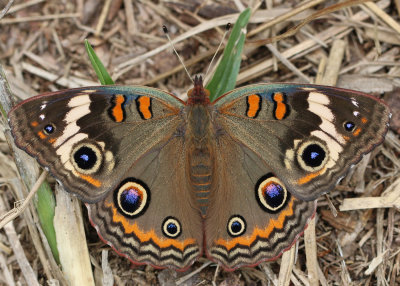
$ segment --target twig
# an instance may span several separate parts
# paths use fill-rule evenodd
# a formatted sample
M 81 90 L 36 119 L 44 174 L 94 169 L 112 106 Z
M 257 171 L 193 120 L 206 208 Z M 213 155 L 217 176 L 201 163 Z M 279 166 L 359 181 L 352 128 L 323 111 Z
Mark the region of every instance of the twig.
M 5 7 L 5 9 L 4 7 L 0 13 L 0 20 L 4 17 L 9 10 L 14 1 L 15 0 L 9 0 L 9 1 Z
M 0 21 L 0 25 L 4 25 L 22 23 L 26 22 L 39 21 L 45 21 L 57 19 L 70 18 L 76 18 L 80 16 L 78 13 L 68 13 L 64 14 L 46 15 L 40 16 L 22 17 L 11 19 L 3 19 Z
M 28 195 L 23 202 L 23 203 L 4 214 L 0 216 L 0 229 L 1 229 L 8 223 L 20 215 L 26 208 L 33 197 L 36 193 L 48 174 L 47 171 L 43 171 L 42 173 L 36 182 L 31 189 Z

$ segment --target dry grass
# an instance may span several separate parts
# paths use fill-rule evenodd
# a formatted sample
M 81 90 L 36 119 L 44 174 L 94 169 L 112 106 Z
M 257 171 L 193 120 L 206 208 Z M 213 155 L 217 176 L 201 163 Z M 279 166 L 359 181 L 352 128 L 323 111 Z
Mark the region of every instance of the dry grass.
M 275 262 L 265 263 L 255 268 L 244 268 L 231 273 L 225 272 L 205 259 L 196 262 L 188 272 L 178 273 L 168 270 L 156 270 L 145 266 L 133 268 L 127 260 L 117 255 L 101 242 L 85 216 L 83 222 L 86 232 L 95 283 L 107 285 L 140 285 L 154 284 L 171 285 L 279 285 L 336 285 L 400 285 L 400 159 L 400 115 L 399 104 L 400 66 L 399 61 L 400 27 L 399 23 L 400 1 L 383 0 L 338 11 L 306 25 L 294 36 L 267 46 L 246 46 L 238 84 L 243 85 L 253 82 L 315 82 L 359 90 L 379 95 L 385 92 L 384 99 L 391 105 L 394 116 L 385 142 L 357 165 L 335 190 L 320 198 L 317 214 L 306 233 L 297 246 L 298 254 L 294 249 Z M 245 7 L 259 7 L 250 20 L 248 30 L 249 40 L 262 39 L 281 33 L 323 6 L 322 1 L 309 1 L 309 8 L 299 14 L 292 12 L 306 4 L 299 1 L 268 0 L 260 6 L 258 1 L 247 0 L 227 1 L 167 1 L 95 0 L 57 1 L 31 0 L 15 2 L 9 12 L 0 22 L 0 60 L 13 93 L 21 100 L 46 91 L 98 84 L 84 49 L 83 40 L 87 37 L 117 83 L 151 85 L 184 96 L 191 84 L 176 57 L 172 54 L 161 28 L 163 24 L 167 25 L 173 38 L 177 40 L 176 48 L 185 60 L 191 74 L 204 72 L 221 37 L 224 23 L 236 21 L 237 13 Z M 31 285 L 64 283 L 63 275 L 50 256 L 33 208 L 32 206 L 0 231 L 0 285 Z M 25 196 L 4 133 L 0 132 L 0 215 L 12 208 L 15 201 L 22 200 Z M 0 10 L 9 2 L 1 0 Z

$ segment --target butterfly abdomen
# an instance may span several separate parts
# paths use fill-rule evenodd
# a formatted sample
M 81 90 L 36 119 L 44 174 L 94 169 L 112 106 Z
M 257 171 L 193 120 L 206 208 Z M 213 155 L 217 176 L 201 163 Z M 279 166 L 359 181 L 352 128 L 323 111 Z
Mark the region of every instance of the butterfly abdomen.
M 201 149 L 192 149 L 189 158 L 189 169 L 190 183 L 192 187 L 193 192 L 195 192 L 195 197 L 199 208 L 204 216 L 207 208 L 210 190 L 212 179 L 212 171 L 213 169 L 212 162 L 209 148 L 203 148 Z

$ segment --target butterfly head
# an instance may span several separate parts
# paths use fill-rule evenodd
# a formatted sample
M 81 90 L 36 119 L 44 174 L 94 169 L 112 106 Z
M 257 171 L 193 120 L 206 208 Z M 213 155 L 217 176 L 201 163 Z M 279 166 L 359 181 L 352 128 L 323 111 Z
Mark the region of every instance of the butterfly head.
M 189 105 L 202 104 L 210 104 L 210 102 L 209 98 L 210 92 L 206 89 L 204 88 L 203 84 L 203 80 L 201 75 L 198 76 L 196 75 L 193 82 L 194 83 L 194 87 L 188 91 L 188 100 L 187 104 Z

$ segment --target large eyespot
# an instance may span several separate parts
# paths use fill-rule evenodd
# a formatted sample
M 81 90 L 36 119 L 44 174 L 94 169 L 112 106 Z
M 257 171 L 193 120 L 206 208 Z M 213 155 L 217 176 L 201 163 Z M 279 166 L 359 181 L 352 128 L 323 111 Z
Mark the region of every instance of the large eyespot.
M 353 132 L 356 126 L 354 122 L 350 121 L 345 121 L 343 125 L 345 130 L 348 132 Z
M 301 167 L 303 169 L 309 172 L 313 172 L 318 171 L 324 167 L 327 162 L 328 158 L 328 152 L 326 147 L 320 142 L 316 140 L 309 140 L 300 145 L 297 152 L 297 160 Z
M 114 202 L 117 207 L 118 211 L 125 216 L 130 218 L 134 218 L 139 216 L 143 214 L 146 210 L 149 204 L 150 200 L 150 191 L 145 183 L 135 178 L 130 177 L 126 179 L 120 183 L 119 187 L 114 191 Z
M 49 135 L 53 133 L 54 133 L 55 129 L 55 128 L 54 124 L 50 123 L 50 124 L 45 125 L 43 129 L 44 134 Z
M 281 210 L 286 204 L 290 198 L 290 194 L 287 190 L 283 183 L 276 177 L 271 173 L 269 173 L 259 179 L 256 185 L 255 192 L 256 190 L 256 199 L 262 209 L 266 211 L 271 213 L 275 213 Z
M 246 230 L 246 222 L 244 218 L 242 216 L 238 215 L 234 215 L 229 218 L 227 226 L 227 231 L 229 235 L 233 237 L 237 237 L 243 234 Z
M 76 170 L 80 173 L 85 174 L 92 174 L 96 172 L 100 168 L 103 158 L 101 150 L 97 145 L 90 143 L 84 142 L 86 143 L 81 143 L 76 145 L 73 149 L 71 153 L 71 161 Z
M 181 234 L 182 230 L 180 222 L 174 217 L 170 216 L 163 221 L 162 226 L 162 231 L 164 235 L 170 238 L 176 238 Z

